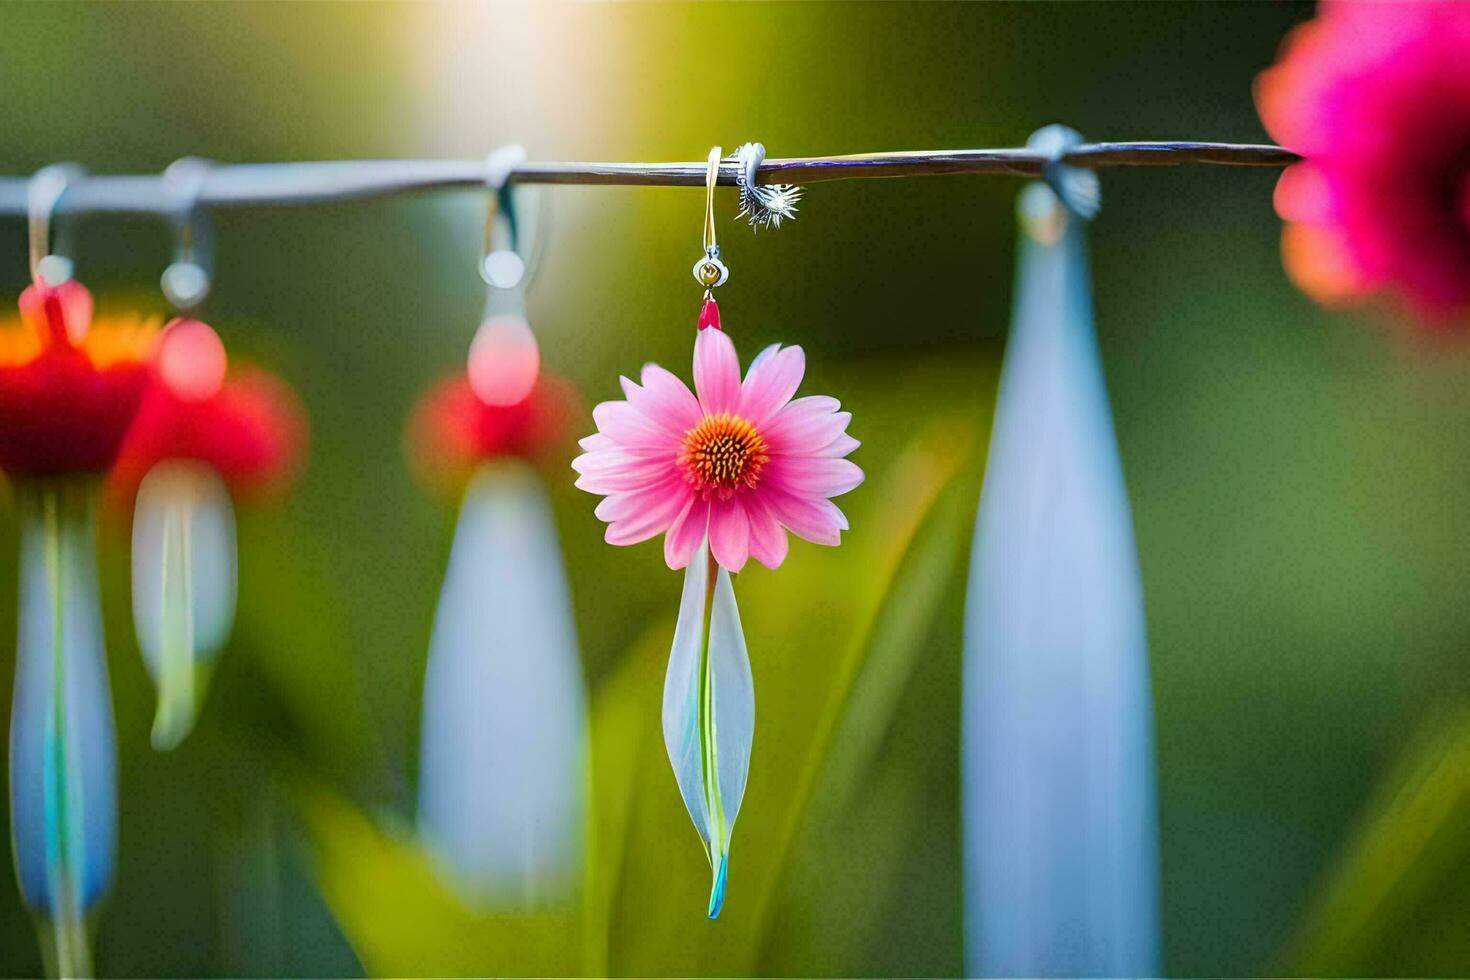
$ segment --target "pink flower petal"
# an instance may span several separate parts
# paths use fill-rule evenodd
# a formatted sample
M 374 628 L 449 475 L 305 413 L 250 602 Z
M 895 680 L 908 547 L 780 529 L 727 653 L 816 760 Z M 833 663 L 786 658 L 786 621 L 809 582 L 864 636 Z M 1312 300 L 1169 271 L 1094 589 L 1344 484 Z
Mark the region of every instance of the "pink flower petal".
M 635 458 L 620 465 L 606 466 L 582 472 L 575 482 L 575 487 L 592 493 L 605 495 L 650 488 L 663 482 L 672 469 L 672 460 L 664 458 L 640 459 Z M 587 457 L 579 457 L 574 463 L 574 470 L 577 463 Z
M 832 497 L 851 491 L 863 482 L 864 472 L 855 464 L 843 458 L 778 456 L 772 458 L 762 474 L 763 485 L 768 485 L 798 496 Z
M 611 521 L 605 533 L 605 539 L 609 544 L 620 545 L 634 544 L 655 536 L 669 528 L 686 506 L 693 492 L 685 485 L 638 493 L 607 497 L 598 508 L 598 518 Z M 609 511 L 618 516 L 604 516 Z
M 1279 177 L 1273 196 L 1274 205 L 1279 216 L 1286 221 L 1323 222 L 1333 220 L 1337 209 L 1330 182 L 1320 167 L 1304 162 L 1289 166 Z
M 710 504 L 709 534 L 711 551 L 717 563 L 732 572 L 738 572 L 743 568 L 749 556 L 749 523 L 744 509 L 738 497 L 733 497 L 726 501 L 715 501 Z
M 594 421 L 602 432 L 624 447 L 643 448 L 657 448 L 666 447 L 677 449 L 678 436 L 637 410 L 627 401 L 609 401 L 598 404 L 593 410 Z
M 801 383 L 805 368 L 804 352 L 800 346 L 792 346 L 777 350 L 767 356 L 765 352 L 750 367 L 741 390 L 738 414 L 758 427 L 788 403 Z
M 607 496 L 596 507 L 595 514 L 599 519 L 611 522 L 638 516 L 659 509 L 668 499 L 677 499 L 681 508 L 686 498 L 683 492 L 689 488 L 675 477 L 666 476 L 662 479 L 633 491 L 614 493 Z M 677 507 L 667 521 L 671 523 L 678 511 Z
M 599 432 L 579 440 L 579 445 L 590 453 L 601 450 L 618 448 L 618 444 L 609 436 Z
M 694 379 L 699 402 L 705 414 L 733 413 L 738 409 L 741 381 L 737 355 L 732 342 L 724 332 L 712 330 L 700 331 L 696 339 L 694 358 Z
M 787 529 L 801 538 L 818 544 L 835 545 L 840 544 L 840 532 L 848 527 L 845 515 L 826 498 L 800 497 L 773 487 L 763 487 L 762 500 L 769 508 L 772 515 Z
M 619 379 L 629 405 L 652 425 L 667 432 L 673 437 L 681 439 L 687 431 L 698 424 L 702 416 L 698 402 L 685 385 L 667 371 L 650 364 L 644 368 L 644 386 L 639 385 L 624 376 Z
M 582 453 L 572 460 L 571 467 L 579 473 L 598 472 L 616 468 L 642 460 L 669 455 L 666 451 L 645 450 L 636 452 L 622 447 L 615 443 L 611 443 L 611 448 L 594 450 Z
M 768 568 L 775 569 L 783 563 L 788 551 L 788 541 L 786 532 L 762 502 L 758 494 L 752 494 L 743 499 L 749 524 L 749 546 L 751 556 Z
M 696 496 L 692 496 L 689 502 L 666 533 L 664 547 L 666 564 L 672 569 L 681 569 L 687 566 L 693 555 L 707 537 L 710 511 L 709 504 Z
M 633 466 L 640 466 L 648 463 L 661 462 L 672 470 L 678 452 L 674 448 L 638 449 L 614 448 L 583 453 L 572 460 L 571 466 L 575 471 L 586 475 L 601 474 Z
M 783 346 L 779 343 L 772 343 L 760 351 L 747 367 L 746 378 L 749 379 L 751 373 L 755 368 L 777 352 Z
M 682 434 L 699 423 L 702 414 L 699 402 L 683 381 L 667 370 L 651 363 L 644 366 L 641 377 L 646 407 L 640 406 L 640 410 L 650 414 L 657 412 Z
M 835 399 L 824 396 L 808 396 L 790 402 L 760 429 L 773 455 L 812 456 L 841 436 L 850 420 L 850 413 L 837 411 L 841 404 Z
M 847 456 L 861 446 L 861 442 L 844 433 L 813 454 L 814 456 L 831 457 L 840 457 Z

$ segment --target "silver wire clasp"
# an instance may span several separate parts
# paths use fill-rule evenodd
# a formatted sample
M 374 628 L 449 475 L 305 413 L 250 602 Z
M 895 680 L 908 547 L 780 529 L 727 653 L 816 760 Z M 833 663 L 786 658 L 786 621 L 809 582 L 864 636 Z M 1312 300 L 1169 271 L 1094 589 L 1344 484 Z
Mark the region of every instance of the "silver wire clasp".
M 169 214 L 174 229 L 176 245 L 174 258 L 161 275 L 160 286 L 166 298 L 177 311 L 187 313 L 197 308 L 208 295 L 212 286 L 213 264 L 212 229 L 207 217 L 199 207 L 201 192 L 214 164 L 204 158 L 186 157 L 173 162 L 162 174 L 165 187 L 173 201 Z
M 39 285 L 58 286 L 70 280 L 74 273 L 74 262 L 65 254 L 68 250 L 60 244 L 60 231 L 57 232 L 58 243 L 53 249 L 52 234 L 58 224 L 54 219 L 59 203 L 73 180 L 85 174 L 85 169 L 74 163 L 58 163 L 43 168 L 35 173 L 27 184 L 27 202 L 29 261 L 32 280 Z
M 692 270 L 694 277 L 705 289 L 707 299 L 713 289 L 728 281 L 729 270 L 721 260 L 716 234 L 714 206 L 715 189 L 718 182 L 720 164 L 723 157 L 722 147 L 717 145 L 710 150 L 707 160 L 706 179 L 706 194 L 703 233 L 703 255 L 694 265 Z
M 497 148 L 487 155 L 485 162 L 485 185 L 491 192 L 485 223 L 483 249 L 479 272 L 486 285 L 499 289 L 512 289 L 522 284 L 527 272 L 527 262 L 521 251 L 524 245 L 521 225 L 512 192 L 511 176 L 515 168 L 526 160 L 527 154 L 523 146 L 512 145 Z M 508 247 L 495 248 L 496 238 L 503 238 Z
M 758 184 L 757 179 L 759 169 L 765 158 L 765 148 L 760 142 L 743 144 L 731 158 L 737 163 L 737 180 L 740 209 L 737 218 L 744 217 L 756 232 L 762 228 L 779 228 L 783 220 L 794 220 L 802 191 L 799 186 L 790 184 Z

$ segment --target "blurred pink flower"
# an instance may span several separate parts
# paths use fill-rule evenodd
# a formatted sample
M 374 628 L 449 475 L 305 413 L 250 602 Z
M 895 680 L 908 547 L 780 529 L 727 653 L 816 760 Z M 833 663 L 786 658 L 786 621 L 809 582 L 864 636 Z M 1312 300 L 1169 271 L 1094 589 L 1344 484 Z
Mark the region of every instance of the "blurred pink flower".
M 586 452 L 573 462 L 579 488 L 607 497 L 597 506 L 596 516 L 609 523 L 605 538 L 611 544 L 627 546 L 665 533 L 665 559 L 670 568 L 684 568 L 707 536 L 716 561 L 730 571 L 739 571 L 751 555 L 769 568 L 777 568 L 787 555 L 787 530 L 818 544 L 835 545 L 849 524 L 830 499 L 860 485 L 863 471 L 844 457 L 860 444 L 845 433 L 851 417 L 833 397 L 811 396 L 791 400 L 805 373 L 802 348 L 770 345 L 752 362 L 742 384 L 735 347 L 717 325 L 698 332 L 694 355 L 695 396 L 674 374 L 652 363 L 643 368 L 641 385 L 621 378 L 626 400 L 601 403 L 592 414 L 600 432 L 581 441 Z
M 1445 328 L 1456 315 L 1470 311 L 1470 5 L 1453 2 L 1365 3 L 1322 2 L 1317 18 L 1289 34 L 1277 63 L 1257 78 L 1257 102 L 1263 122 L 1275 139 L 1306 157 L 1283 174 L 1274 197 L 1278 213 L 1288 223 L 1283 233 L 1283 257 L 1289 275 L 1309 296 L 1332 306 L 1384 288 L 1399 292 L 1431 326 Z

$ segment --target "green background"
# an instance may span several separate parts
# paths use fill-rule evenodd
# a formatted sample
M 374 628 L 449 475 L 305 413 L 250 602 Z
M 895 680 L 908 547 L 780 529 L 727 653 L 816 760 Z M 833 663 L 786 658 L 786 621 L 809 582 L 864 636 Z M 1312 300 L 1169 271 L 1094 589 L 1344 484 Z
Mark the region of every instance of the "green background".
M 854 526 L 837 554 L 799 543 L 779 574 L 753 567 L 738 583 L 762 705 L 749 792 L 734 843 L 726 918 L 702 919 L 707 871 L 656 740 L 660 669 L 679 586 L 655 545 L 613 550 L 567 469 L 547 473 L 565 547 L 589 685 L 609 734 L 596 814 L 622 813 L 617 878 L 598 917 L 484 921 L 440 902 L 402 839 L 415 799 L 418 699 L 434 602 L 453 527 L 454 503 L 423 492 L 405 468 L 402 425 L 418 393 L 461 363 L 484 299 L 476 273 L 483 193 L 218 214 L 217 283 L 205 311 L 236 355 L 267 363 L 297 386 L 312 413 L 310 465 L 285 504 L 243 516 L 240 620 L 196 734 L 170 756 L 148 748 L 152 695 L 128 626 L 125 529 L 115 520 L 101 542 L 120 746 L 121 826 L 118 884 L 97 922 L 96 967 L 106 976 L 392 972 L 957 974 L 961 969 L 958 777 L 959 635 L 964 563 L 1011 293 L 1015 178 L 979 176 L 825 183 L 808 189 L 796 223 L 752 237 L 722 193 L 720 237 L 733 276 L 720 295 L 726 327 L 746 358 L 775 339 L 807 346 L 809 392 L 833 392 L 851 409 L 869 482 L 844 501 Z M 1297 294 L 1280 270 L 1269 169 L 1109 169 L 1092 240 L 1098 330 L 1132 502 L 1145 587 L 1158 734 L 1165 962 L 1169 973 L 1467 971 L 1457 914 L 1470 906 L 1454 872 L 1466 854 L 1466 790 L 1454 765 L 1470 652 L 1467 357 L 1462 345 L 1418 339 L 1391 309 L 1331 315 Z M 0 7 L 0 173 L 73 159 L 96 171 L 153 172 L 184 154 L 227 160 L 481 156 L 498 143 L 523 142 L 534 159 L 698 160 L 713 142 L 764 141 L 772 156 L 1019 145 L 1041 124 L 1064 121 L 1092 138 L 1263 141 L 1251 83 L 1309 7 L 1286 4 L 881 4 L 545 6 L 82 4 Z M 688 374 L 701 195 L 691 189 L 555 188 L 553 233 L 528 304 L 547 368 L 572 377 L 591 403 L 617 396 L 616 378 L 651 358 Z M 74 226 L 78 272 L 107 306 L 164 310 L 155 283 L 173 248 L 161 221 L 97 218 Z M 33 931 L 9 875 L 0 876 L 0 974 L 39 971 Z M 812 735 L 786 716 L 845 702 L 830 752 L 780 751 Z M 0 286 L 14 293 L 25 283 L 24 227 L 0 236 Z M 579 943 L 607 948 L 567 963 L 543 947 Z M 880 554 L 900 563 L 892 591 L 874 584 Z M 817 773 L 810 805 L 796 811 L 804 764 Z M 913 543 L 894 531 L 923 499 Z M 0 602 L 0 636 L 14 636 L 14 602 Z M 13 518 L 0 523 L 0 555 L 15 553 Z M 849 654 L 859 666 L 850 701 L 840 680 Z M 14 562 L 3 561 L 0 596 L 14 595 Z

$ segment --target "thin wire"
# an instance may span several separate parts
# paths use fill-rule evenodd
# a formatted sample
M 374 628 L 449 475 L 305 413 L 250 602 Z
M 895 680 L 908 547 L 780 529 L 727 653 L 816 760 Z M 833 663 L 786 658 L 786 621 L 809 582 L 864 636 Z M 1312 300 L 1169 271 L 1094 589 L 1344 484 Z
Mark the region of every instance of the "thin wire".
M 214 166 L 198 191 L 199 208 L 296 206 L 375 197 L 433 189 L 484 187 L 484 160 L 379 161 L 333 161 L 223 165 Z M 790 182 L 804 184 L 843 179 L 968 174 L 1040 176 L 1052 156 L 1027 148 L 895 152 L 764 160 L 757 172 L 757 184 Z M 1212 165 L 1280 168 L 1298 161 L 1300 156 L 1279 146 L 1198 142 L 1119 142 L 1082 144 L 1069 150 L 1060 162 L 1080 167 Z M 516 166 L 509 175 L 516 183 L 618 186 L 705 186 L 707 162 L 658 164 L 527 161 Z M 103 175 L 74 178 L 57 207 L 57 214 L 171 214 L 178 196 L 160 175 Z M 28 177 L 0 177 L 0 215 L 26 215 Z M 717 177 L 719 185 L 737 186 L 738 163 L 719 164 Z

